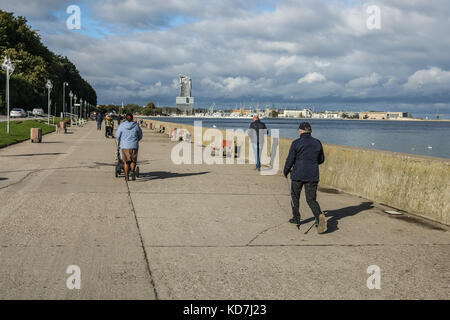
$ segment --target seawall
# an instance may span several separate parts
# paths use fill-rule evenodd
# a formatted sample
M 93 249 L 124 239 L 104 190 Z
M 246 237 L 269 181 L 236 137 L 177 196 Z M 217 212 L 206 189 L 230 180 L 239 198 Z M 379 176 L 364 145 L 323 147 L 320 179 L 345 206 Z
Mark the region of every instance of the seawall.
M 450 160 L 445 159 L 350 147 L 327 144 L 323 144 L 326 160 L 324 164 L 320 166 L 321 183 L 340 190 L 353 194 L 445 224 L 450 226 Z M 193 137 L 194 126 L 153 120 L 144 120 L 157 126 L 163 125 L 166 129 L 166 133 L 175 128 L 188 130 Z M 280 169 L 282 169 L 293 139 L 280 138 L 279 142 L 280 164 Z M 245 151 L 245 159 L 249 158 L 249 145 L 247 141 Z M 203 128 L 203 133 L 212 128 Z M 225 139 L 225 130 L 221 130 Z M 202 145 L 209 142 L 202 140 Z

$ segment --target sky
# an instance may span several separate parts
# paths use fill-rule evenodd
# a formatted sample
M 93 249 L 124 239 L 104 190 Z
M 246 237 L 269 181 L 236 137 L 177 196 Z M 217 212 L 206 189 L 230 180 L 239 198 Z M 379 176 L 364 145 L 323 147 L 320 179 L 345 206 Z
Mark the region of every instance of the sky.
M 174 105 L 177 94 L 178 74 L 191 76 L 193 84 L 192 93 L 198 107 L 207 107 L 213 104 L 227 106 L 257 104 L 295 107 L 314 106 L 316 110 L 346 109 L 356 111 L 379 110 L 406 111 L 416 114 L 450 113 L 450 6 L 447 0 L 381 0 L 375 1 L 337 0 L 138 0 L 68 1 L 64 0 L 0 0 L 0 8 L 26 17 L 32 27 L 40 32 L 43 43 L 56 53 L 66 56 L 75 63 L 82 76 L 90 82 L 97 92 L 99 103 L 132 103 L 145 104 L 150 101 L 164 105 Z M 69 5 L 78 5 L 81 11 L 81 30 L 68 30 L 66 22 L 70 15 L 66 11 Z M 379 10 L 380 28 L 368 28 L 367 21 L 373 21 L 373 12 L 367 12 L 368 6 L 376 6 Z

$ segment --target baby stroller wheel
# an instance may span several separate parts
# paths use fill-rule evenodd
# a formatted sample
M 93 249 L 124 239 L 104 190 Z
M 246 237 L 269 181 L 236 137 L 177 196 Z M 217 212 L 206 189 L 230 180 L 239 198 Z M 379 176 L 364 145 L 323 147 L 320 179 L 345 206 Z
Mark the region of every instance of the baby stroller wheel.
M 136 166 L 135 171 L 136 178 L 137 176 L 139 179 L 139 175 L 140 169 L 139 171 L 139 166 Z

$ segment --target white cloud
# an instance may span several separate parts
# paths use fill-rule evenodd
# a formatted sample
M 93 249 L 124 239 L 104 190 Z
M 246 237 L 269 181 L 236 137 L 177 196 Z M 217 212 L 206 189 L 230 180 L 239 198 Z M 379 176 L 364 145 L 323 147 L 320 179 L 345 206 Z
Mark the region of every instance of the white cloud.
M 234 91 L 234 90 L 239 88 L 243 88 L 247 87 L 250 82 L 250 79 L 246 77 L 238 77 L 232 78 L 234 77 L 229 77 L 223 80 L 224 88 L 229 91 Z
M 423 89 L 443 89 L 450 90 L 450 71 L 446 71 L 436 67 L 430 67 L 432 68 L 417 71 L 409 77 L 407 82 L 404 86 L 405 88 L 410 90 Z
M 309 73 L 303 77 L 299 79 L 298 79 L 297 83 L 299 84 L 306 83 L 311 84 L 311 83 L 327 81 L 325 76 L 321 74 L 316 72 L 311 72 L 313 73 Z
M 377 85 L 380 81 L 381 77 L 378 73 L 374 72 L 373 73 L 367 76 L 365 76 L 350 80 L 347 84 L 348 87 L 355 88 L 368 87 Z
M 314 63 L 317 67 L 321 68 L 325 68 L 330 66 L 331 64 L 330 62 L 316 61 L 314 61 Z

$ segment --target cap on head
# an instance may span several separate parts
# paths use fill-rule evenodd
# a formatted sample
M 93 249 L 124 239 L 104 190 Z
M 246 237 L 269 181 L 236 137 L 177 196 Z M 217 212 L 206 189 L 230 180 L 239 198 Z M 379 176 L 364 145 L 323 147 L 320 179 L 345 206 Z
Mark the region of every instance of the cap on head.
M 306 132 L 310 132 L 308 133 L 312 132 L 312 129 L 309 123 L 307 122 L 301 122 L 299 126 L 299 130 L 305 131 Z
M 133 121 L 133 115 L 131 113 L 127 113 L 126 116 L 126 120 L 130 122 Z

